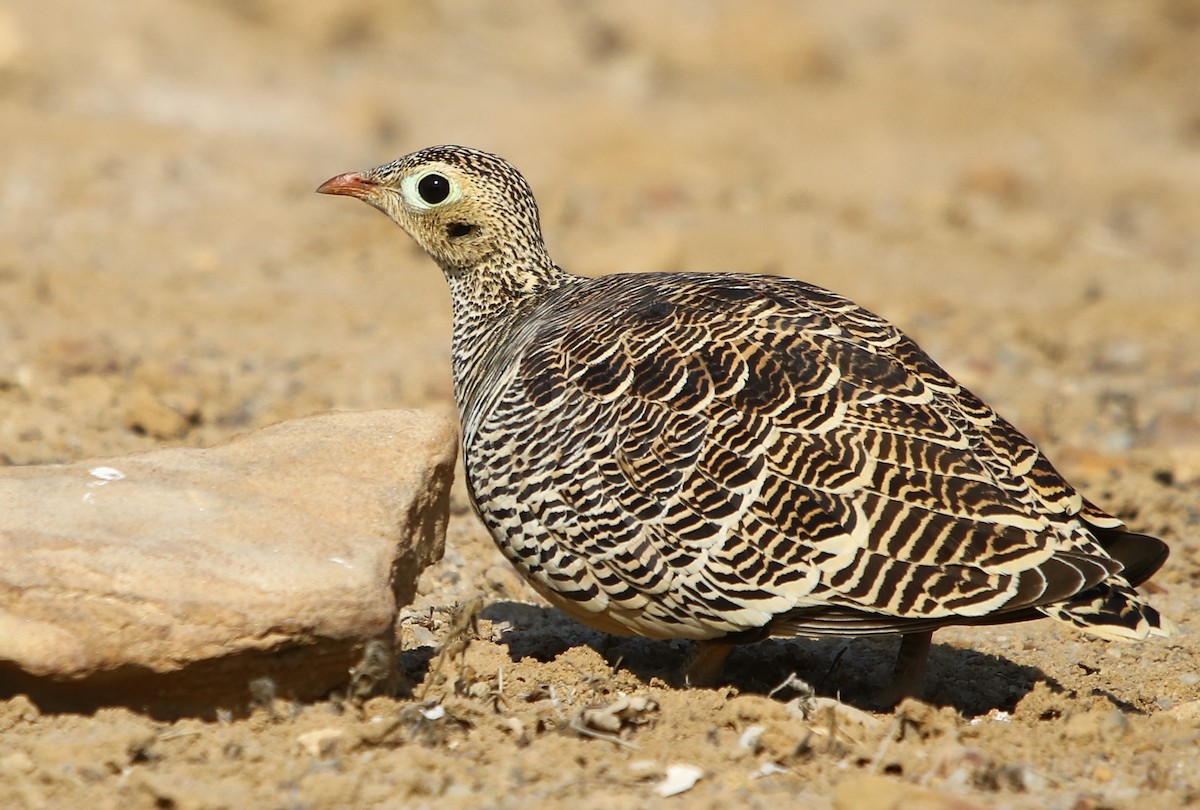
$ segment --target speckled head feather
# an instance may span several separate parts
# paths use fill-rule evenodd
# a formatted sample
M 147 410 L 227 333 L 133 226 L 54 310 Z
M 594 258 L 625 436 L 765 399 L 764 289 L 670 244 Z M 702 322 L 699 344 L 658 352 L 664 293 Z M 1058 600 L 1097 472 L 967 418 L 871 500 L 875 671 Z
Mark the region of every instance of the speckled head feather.
M 543 243 L 537 206 L 527 182 L 509 163 L 489 153 L 452 145 L 425 148 L 373 169 L 335 178 L 321 188 L 325 191 L 360 197 L 396 221 L 438 264 L 449 276 L 459 276 L 477 269 L 507 276 L 523 270 L 536 279 L 553 267 Z
M 903 634 L 901 678 L 920 673 L 932 630 L 944 625 L 1002 623 L 1048 615 L 1105 638 L 1133 640 L 1170 633 L 1173 626 L 1133 590 L 1167 558 L 1165 543 L 1130 531 L 1080 496 L 1029 440 L 958 383 L 894 326 L 835 293 L 792 279 L 744 274 L 619 274 L 589 280 L 561 271 L 546 254 L 532 192 L 521 176 L 502 159 L 460 146 L 424 149 L 374 170 L 332 178 L 319 190 L 362 198 L 392 217 L 439 263 L 449 280 L 454 308 L 454 368 L 466 473 L 473 505 L 503 553 L 541 594 L 580 621 L 609 632 L 706 640 L 721 645 L 775 635 Z

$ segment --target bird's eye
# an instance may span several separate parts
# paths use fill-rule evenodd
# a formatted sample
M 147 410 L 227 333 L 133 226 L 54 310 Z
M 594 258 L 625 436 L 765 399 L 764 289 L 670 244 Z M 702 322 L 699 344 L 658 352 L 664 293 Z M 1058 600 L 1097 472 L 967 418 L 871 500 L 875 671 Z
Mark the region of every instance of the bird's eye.
M 445 206 L 462 198 L 462 189 L 458 179 L 451 170 L 444 170 L 440 167 L 428 167 L 421 171 L 410 174 L 401 179 L 401 193 L 408 206 L 419 211 L 428 211 Z
M 421 178 L 417 185 L 417 191 L 423 201 L 430 205 L 435 205 L 444 201 L 450 195 L 450 182 L 443 176 L 436 173 L 430 173 Z

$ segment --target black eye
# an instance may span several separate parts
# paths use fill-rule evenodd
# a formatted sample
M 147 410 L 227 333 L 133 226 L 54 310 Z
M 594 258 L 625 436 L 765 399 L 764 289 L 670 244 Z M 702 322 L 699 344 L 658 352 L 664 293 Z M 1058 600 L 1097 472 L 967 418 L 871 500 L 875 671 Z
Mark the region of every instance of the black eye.
M 426 175 L 418 182 L 417 189 L 420 196 L 427 204 L 434 205 L 444 201 L 450 194 L 450 183 L 444 176 L 434 173 Z

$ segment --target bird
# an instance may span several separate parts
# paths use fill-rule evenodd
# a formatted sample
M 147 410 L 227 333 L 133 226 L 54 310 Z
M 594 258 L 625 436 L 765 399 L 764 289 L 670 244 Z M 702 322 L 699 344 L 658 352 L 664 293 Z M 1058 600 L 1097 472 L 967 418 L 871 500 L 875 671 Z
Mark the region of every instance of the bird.
M 450 288 L 452 312 L 451 360 L 468 499 L 501 552 L 541 597 L 583 624 L 609 634 L 699 641 L 687 682 L 698 685 L 717 681 L 730 649 L 771 637 L 901 637 L 887 699 L 922 695 L 933 631 L 945 626 L 1000 624 L 1049 617 L 1103 639 L 1134 641 L 1171 634 L 1175 626 L 1136 591 L 1169 557 L 1163 540 L 1136 533 L 1078 493 L 1029 439 L 953 378 L 898 327 L 833 291 L 789 277 L 744 273 L 645 272 L 586 277 L 566 272 L 548 255 L 533 189 L 509 161 L 458 144 L 423 148 L 375 168 L 334 176 L 316 191 L 363 200 L 397 223 L 438 264 Z

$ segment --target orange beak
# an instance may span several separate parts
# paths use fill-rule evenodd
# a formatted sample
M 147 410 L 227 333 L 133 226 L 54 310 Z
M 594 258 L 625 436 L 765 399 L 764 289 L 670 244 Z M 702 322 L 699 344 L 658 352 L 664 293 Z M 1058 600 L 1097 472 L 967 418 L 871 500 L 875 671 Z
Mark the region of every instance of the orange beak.
M 323 183 L 315 190 L 319 193 L 354 197 L 368 202 L 375 197 L 378 184 L 375 180 L 362 173 L 351 172 L 336 176 Z

